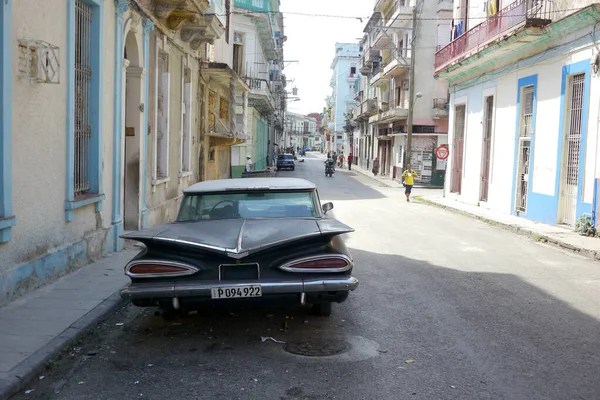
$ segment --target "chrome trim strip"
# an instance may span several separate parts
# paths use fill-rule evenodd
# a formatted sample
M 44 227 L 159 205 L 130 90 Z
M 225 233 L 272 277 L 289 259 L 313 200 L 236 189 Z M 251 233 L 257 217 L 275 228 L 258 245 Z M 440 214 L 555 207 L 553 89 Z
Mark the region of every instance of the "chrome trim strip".
M 222 252 L 235 252 L 235 249 L 229 249 L 221 247 L 208 245 L 189 241 L 170 238 L 160 237 L 155 237 L 152 239 L 156 240 L 160 240 L 179 244 L 189 245 L 190 246 L 203 248 L 217 251 Z
M 359 285 L 359 281 L 353 277 L 346 277 L 348 278 L 316 279 L 307 280 L 301 279 L 282 281 L 262 281 L 226 282 L 212 281 L 179 283 L 181 282 L 161 283 L 152 282 L 144 283 L 132 283 L 120 291 L 121 297 L 129 299 L 169 298 L 176 297 L 180 298 L 193 297 L 211 297 L 211 289 L 216 288 L 232 287 L 254 285 L 260 285 L 263 295 L 276 294 L 285 294 L 308 293 L 335 291 L 354 291 Z
M 200 270 L 196 267 L 188 264 L 177 262 L 162 260 L 148 260 L 140 259 L 129 262 L 125 267 L 125 274 L 132 278 L 145 278 L 168 277 L 174 277 L 187 276 L 192 275 L 196 273 Z M 130 272 L 131 268 L 139 264 L 143 264 L 166 265 L 175 266 L 187 269 L 187 271 L 183 272 L 159 273 L 137 274 Z
M 351 259 L 347 256 L 343 254 L 328 254 L 324 255 L 319 255 L 307 257 L 299 258 L 281 265 L 279 269 L 289 272 L 298 273 L 331 273 L 344 272 L 349 270 L 353 267 L 353 263 Z M 293 266 L 300 263 L 317 260 L 328 259 L 332 259 L 334 258 L 340 258 L 344 259 L 347 263 L 346 267 L 336 268 L 298 268 Z

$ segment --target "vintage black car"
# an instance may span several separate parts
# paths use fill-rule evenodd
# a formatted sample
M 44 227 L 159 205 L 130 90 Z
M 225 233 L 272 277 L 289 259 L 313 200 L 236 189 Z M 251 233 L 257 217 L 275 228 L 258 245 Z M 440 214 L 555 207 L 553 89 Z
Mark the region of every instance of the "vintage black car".
M 276 163 L 277 170 L 288 169 L 295 170 L 294 156 L 293 154 L 289 154 L 285 153 L 287 154 L 280 154 L 277 159 L 277 165 Z
M 341 303 L 346 300 L 350 292 L 358 287 L 358 280 L 352 276 L 353 260 L 340 235 L 355 231 L 350 227 L 325 215 L 333 206 L 332 202 L 321 205 L 316 187 L 312 182 L 295 178 L 247 178 L 207 181 L 195 184 L 186 189 L 176 222 L 122 235 L 123 238 L 142 242 L 146 247 L 124 267 L 132 282 L 121 291 L 121 296 L 130 300 L 138 307 L 159 307 L 167 317 L 182 310 L 195 309 L 209 302 L 275 302 L 281 304 L 286 301 L 312 305 L 316 315 L 330 316 L 333 302 Z

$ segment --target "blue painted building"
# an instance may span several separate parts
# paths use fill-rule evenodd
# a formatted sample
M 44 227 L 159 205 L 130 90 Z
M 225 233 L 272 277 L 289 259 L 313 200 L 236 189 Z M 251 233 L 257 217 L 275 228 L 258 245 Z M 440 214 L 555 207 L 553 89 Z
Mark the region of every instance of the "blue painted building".
M 455 14 L 456 19 L 465 22 L 467 32 L 436 52 L 436 78 L 448 81 L 450 85 L 449 157 L 447 166 L 446 195 L 462 201 L 547 224 L 575 225 L 579 218 L 596 215 L 599 142 L 598 129 L 600 86 L 598 71 L 600 64 L 596 42 L 600 37 L 593 27 L 600 16 L 600 5 L 596 4 L 576 10 L 560 13 L 552 11 L 551 3 L 542 2 L 534 9 L 527 9 L 527 2 L 516 1 L 493 13 L 482 23 L 487 26 L 501 20 L 516 7 L 520 7 L 520 15 L 489 34 L 481 29 L 481 17 L 475 22 Z M 485 33 L 473 38 L 470 29 Z

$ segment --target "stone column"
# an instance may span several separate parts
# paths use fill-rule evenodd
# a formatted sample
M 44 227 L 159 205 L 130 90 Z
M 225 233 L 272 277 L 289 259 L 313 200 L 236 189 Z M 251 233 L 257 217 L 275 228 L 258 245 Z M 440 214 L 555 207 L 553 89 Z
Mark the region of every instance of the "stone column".
M 147 172 L 148 162 L 152 163 L 152 159 L 148 159 L 148 143 L 149 121 L 149 84 L 150 62 L 150 34 L 154 28 L 153 22 L 149 19 L 145 18 L 142 23 L 143 27 L 143 41 L 144 67 L 146 71 L 144 79 L 144 96 L 143 125 L 141 130 L 142 138 L 141 165 L 141 177 L 142 181 L 141 186 L 141 228 L 148 228 L 148 220 L 147 201 L 148 197 L 147 188 L 147 182 L 149 178 Z
M 119 238 L 123 230 L 123 223 L 121 206 L 122 202 L 122 175 L 123 159 L 122 148 L 123 126 L 123 105 L 124 105 L 122 88 L 123 86 L 123 62 L 124 40 L 123 34 L 124 24 L 124 14 L 129 8 L 128 0 L 115 0 L 115 45 L 114 56 L 115 62 L 114 75 L 114 94 L 113 155 L 112 198 L 112 230 L 114 245 L 113 251 L 118 251 L 122 249 L 123 245 L 123 240 Z
M 236 113 L 235 111 L 236 101 L 236 94 L 237 78 L 233 75 L 230 80 L 230 94 L 229 109 L 230 127 L 230 131 L 236 138 L 237 134 Z

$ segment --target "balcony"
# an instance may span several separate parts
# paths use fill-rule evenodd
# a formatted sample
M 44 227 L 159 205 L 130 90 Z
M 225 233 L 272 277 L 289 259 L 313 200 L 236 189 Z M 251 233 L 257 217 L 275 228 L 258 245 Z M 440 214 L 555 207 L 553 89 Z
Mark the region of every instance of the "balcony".
M 384 86 L 389 83 L 389 80 L 384 78 L 383 75 L 383 69 L 379 63 L 374 67 L 372 75 L 373 73 L 373 75 L 370 82 L 370 86 L 374 88 Z
M 450 13 L 450 16 L 453 11 L 453 1 L 451 0 L 438 0 L 437 11 L 438 14 L 441 14 Z
M 446 98 L 434 98 L 433 101 L 433 114 L 434 119 L 441 119 L 448 118 L 449 112 L 449 100 Z
M 410 66 L 410 60 L 406 57 L 408 54 L 408 49 L 402 49 L 400 52 L 394 51 L 382 62 L 383 68 L 382 78 L 387 79 L 392 78 L 403 75 L 409 70 Z
M 370 74 L 373 70 L 373 63 L 376 62 L 381 61 L 380 50 L 369 48 L 368 49 L 364 48 L 359 61 L 360 67 L 360 73 L 364 75 Z
M 248 100 L 248 106 L 254 108 L 262 113 L 272 113 L 275 109 L 275 101 L 269 84 L 266 80 L 247 77 L 245 79 L 250 89 Z
M 225 30 L 224 25 L 222 8 L 224 8 L 223 1 L 193 0 L 138 0 L 137 4 L 147 14 L 155 16 L 155 23 L 166 32 L 171 31 L 179 32 L 183 41 L 188 43 L 193 50 L 198 50 L 204 42 L 212 44 L 217 39 L 222 36 Z
M 365 92 L 361 90 L 361 91 L 356 92 L 354 95 L 354 100 L 360 103 L 361 102 L 362 102 L 363 97 L 364 93 Z
M 377 99 L 368 99 L 363 101 L 360 105 L 354 108 L 353 113 L 354 120 L 359 122 L 362 121 L 368 121 L 371 116 L 376 114 L 378 111 L 377 103 Z
M 434 66 L 437 75 L 450 68 L 456 63 L 477 55 L 476 59 L 469 63 L 471 67 L 486 63 L 503 55 L 513 52 L 518 48 L 539 38 L 540 33 L 539 29 L 521 29 L 525 28 L 542 28 L 551 22 L 551 3 L 546 0 L 538 0 L 533 8 L 527 7 L 531 0 L 516 0 L 511 4 L 471 29 L 436 52 Z M 487 50 L 499 41 L 509 37 L 514 37 L 510 42 L 495 49 Z M 520 34 L 516 38 L 518 29 Z M 482 56 L 483 50 L 487 53 Z
M 402 28 L 409 28 L 412 24 L 412 16 L 415 0 L 393 0 L 392 7 L 385 13 L 384 18 L 383 24 L 387 27 Z

